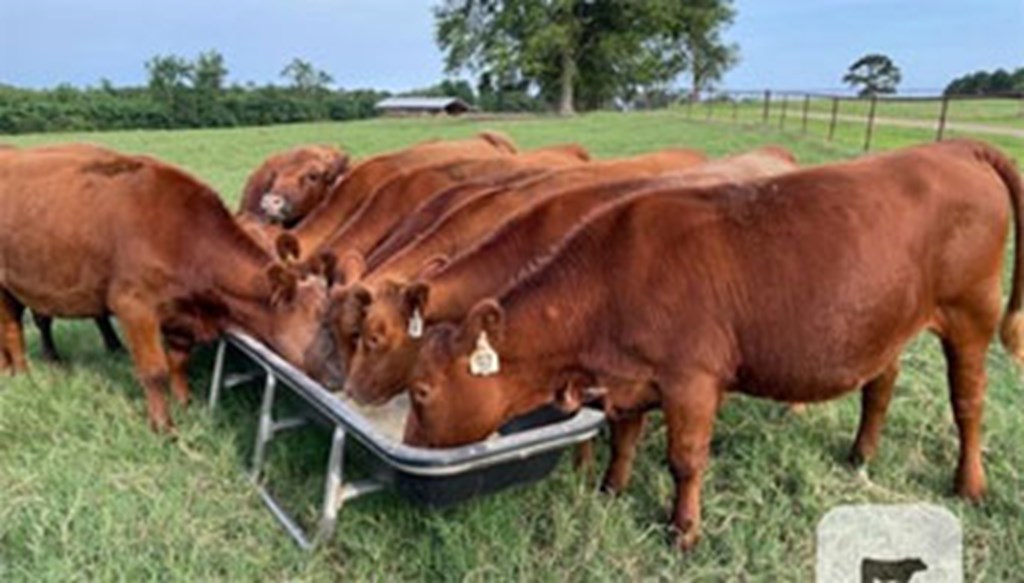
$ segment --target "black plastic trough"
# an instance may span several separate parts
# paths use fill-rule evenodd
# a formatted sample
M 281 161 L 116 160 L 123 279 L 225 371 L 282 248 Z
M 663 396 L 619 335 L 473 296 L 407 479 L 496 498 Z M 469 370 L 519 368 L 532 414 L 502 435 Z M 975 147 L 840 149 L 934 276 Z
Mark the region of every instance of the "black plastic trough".
M 551 472 L 566 448 L 595 437 L 605 418 L 599 410 L 584 409 L 570 417 L 551 409 L 542 409 L 510 422 L 488 440 L 460 447 L 436 449 L 412 447 L 389 438 L 359 412 L 252 337 L 240 331 L 232 331 L 225 336 L 217 350 L 211 389 L 210 407 L 215 409 L 222 388 L 263 378 L 264 392 L 253 462 L 252 477 L 264 500 L 276 517 L 301 546 L 309 548 L 332 535 L 340 505 L 345 501 L 382 488 L 392 488 L 409 501 L 432 507 L 443 507 L 506 488 L 539 480 Z M 267 444 L 281 431 L 303 426 L 310 418 L 333 429 L 331 453 L 328 462 L 321 521 L 314 537 L 308 537 L 303 529 L 283 508 L 264 486 L 263 469 Z M 345 482 L 344 451 L 349 436 L 369 452 L 370 480 Z M 276 420 L 273 415 L 276 392 L 279 387 L 287 388 L 309 408 L 302 416 Z M 228 349 L 241 353 L 250 364 L 243 373 L 225 374 Z

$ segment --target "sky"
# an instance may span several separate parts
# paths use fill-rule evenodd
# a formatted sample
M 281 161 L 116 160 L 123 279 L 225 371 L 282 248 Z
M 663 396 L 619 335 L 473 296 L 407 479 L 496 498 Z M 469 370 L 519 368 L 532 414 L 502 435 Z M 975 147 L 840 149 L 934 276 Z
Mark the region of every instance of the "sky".
M 397 91 L 432 85 L 444 77 L 442 57 L 435 43 L 431 0 L 0 0 L 0 83 L 32 87 L 51 87 L 63 82 L 79 85 L 96 85 L 102 77 L 120 85 L 145 83 L 144 61 L 156 54 L 175 54 L 192 57 L 204 50 L 216 49 L 225 56 L 231 82 L 281 82 L 280 71 L 293 57 L 300 57 L 329 72 L 341 88 L 369 87 Z M 787 89 L 830 90 L 842 88 L 841 78 L 849 64 L 868 51 L 889 54 L 903 71 L 902 91 L 938 92 L 954 77 L 980 69 L 1024 67 L 1024 0 L 736 0 L 737 20 L 724 36 L 741 47 L 741 63 L 724 78 L 724 89 Z

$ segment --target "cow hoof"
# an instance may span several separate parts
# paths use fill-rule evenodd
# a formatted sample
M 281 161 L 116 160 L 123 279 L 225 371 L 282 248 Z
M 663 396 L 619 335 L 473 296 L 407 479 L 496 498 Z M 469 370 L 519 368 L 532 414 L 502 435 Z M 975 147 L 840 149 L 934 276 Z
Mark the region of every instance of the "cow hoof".
M 853 469 L 860 470 L 866 468 L 868 461 L 867 456 L 855 449 L 850 451 L 847 457 L 847 462 Z
M 788 405 L 788 412 L 793 415 L 803 415 L 807 409 L 807 405 L 803 403 L 792 403 Z
M 955 485 L 955 490 L 956 494 L 972 503 L 980 503 L 983 499 L 987 489 L 984 477 L 976 478 L 957 478 Z
M 700 539 L 700 531 L 696 528 L 692 527 L 683 532 L 676 530 L 675 543 L 678 549 L 683 552 L 691 552 L 696 546 Z

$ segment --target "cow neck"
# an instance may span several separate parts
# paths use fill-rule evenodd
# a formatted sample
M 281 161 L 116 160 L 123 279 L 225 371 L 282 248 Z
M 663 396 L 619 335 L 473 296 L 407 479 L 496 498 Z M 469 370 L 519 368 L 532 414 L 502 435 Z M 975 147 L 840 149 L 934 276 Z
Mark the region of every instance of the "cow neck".
M 373 170 L 378 164 L 374 164 L 375 160 L 370 160 L 358 166 L 336 183 L 324 201 L 320 204 L 291 231 L 298 239 L 303 250 L 309 252 L 330 238 L 340 225 L 343 230 L 361 209 L 362 204 L 368 197 L 361 195 L 367 191 Z
M 600 331 L 594 326 L 601 321 L 607 299 L 604 286 L 588 280 L 588 275 L 602 268 L 591 264 L 586 253 L 560 253 L 521 278 L 498 298 L 505 315 L 505 334 L 497 349 L 501 360 L 502 374 L 509 374 L 517 385 L 524 388 L 511 402 L 516 414 L 524 412 L 523 407 L 547 401 L 561 388 L 559 384 L 569 372 L 583 370 L 582 362 L 595 347 L 594 340 L 600 339 Z
M 271 291 L 267 270 L 274 263 L 271 257 L 240 229 L 232 230 L 222 230 L 215 247 L 216 253 L 204 253 L 203 257 L 194 257 L 195 263 L 205 265 L 210 279 L 213 283 L 213 292 L 219 301 L 228 311 L 227 317 L 229 321 L 265 339 L 271 338 L 273 331 L 273 312 L 269 307 Z

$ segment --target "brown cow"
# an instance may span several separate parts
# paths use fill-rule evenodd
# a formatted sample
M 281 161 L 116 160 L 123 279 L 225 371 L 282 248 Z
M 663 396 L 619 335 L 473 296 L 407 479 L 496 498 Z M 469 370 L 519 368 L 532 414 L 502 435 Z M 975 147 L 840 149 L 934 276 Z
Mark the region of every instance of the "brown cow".
M 324 199 L 349 166 L 349 156 L 338 149 L 328 146 L 303 146 L 273 155 L 257 168 L 249 178 L 243 190 L 239 214 L 263 222 L 293 226 Z
M 540 149 L 511 156 L 483 158 L 479 159 L 470 157 L 417 168 L 394 178 L 379 188 L 349 220 L 345 225 L 311 254 L 330 252 L 340 257 L 348 253 L 366 255 L 406 218 L 415 215 L 416 210 L 439 194 L 445 204 L 434 215 L 457 203 L 466 195 L 465 191 L 450 191 L 454 187 L 468 182 L 489 184 L 509 179 L 508 171 L 540 170 L 576 166 L 586 161 L 579 154 L 579 145 L 568 148 L 561 146 Z
M 409 278 L 431 259 L 437 256 L 451 256 L 481 239 L 512 214 L 555 193 L 593 183 L 609 182 L 619 179 L 647 177 L 691 168 L 707 161 L 707 157 L 701 152 L 689 149 L 669 149 L 628 158 L 599 161 L 566 169 L 557 170 L 485 190 L 439 219 L 428 230 L 405 242 L 405 246 L 400 249 L 379 247 L 366 259 L 366 271 L 380 278 L 386 274 Z
M 303 249 L 314 249 L 346 223 L 351 217 L 376 191 L 379 187 L 400 174 L 411 172 L 420 167 L 432 165 L 445 161 L 469 157 L 477 158 L 510 156 L 518 151 L 508 138 L 493 132 L 484 132 L 473 138 L 451 141 L 432 141 L 418 144 L 400 151 L 371 158 L 355 166 L 331 191 L 321 204 L 302 220 L 292 231 Z
M 367 403 L 381 403 L 402 391 L 413 365 L 423 327 L 464 317 L 477 300 L 499 291 L 516 274 L 541 258 L 584 218 L 605 205 L 625 197 L 682 185 L 698 185 L 776 175 L 794 170 L 797 166 L 788 152 L 773 149 L 752 152 L 706 164 L 662 178 L 616 181 L 605 184 L 591 184 L 549 197 L 504 223 L 493 235 L 424 280 L 409 284 L 387 277 L 370 280 L 370 288 L 358 285 L 339 293 L 339 308 L 336 323 L 347 376 L 345 390 L 357 400 Z
M 700 530 L 700 482 L 707 461 L 714 417 L 727 390 L 783 401 L 823 401 L 863 387 L 863 411 L 851 457 L 866 461 L 874 455 L 904 346 L 923 329 L 940 336 L 949 368 L 950 393 L 961 445 L 955 492 L 973 501 L 986 491 L 981 452 L 981 420 L 986 382 L 985 355 L 1000 318 L 1000 280 L 1009 220 L 1012 216 L 1016 241 L 1011 292 L 1000 332 L 1003 342 L 1018 361 L 1024 361 L 1024 252 L 1021 231 L 1024 193 L 1016 166 L 996 149 L 978 142 L 958 141 L 929 145 L 748 183 L 650 195 L 614 205 L 566 239 L 559 251 L 495 299 L 481 300 L 460 326 L 439 326 L 428 334 L 409 385 L 412 404 L 405 440 L 413 445 L 448 446 L 480 440 L 506 420 L 552 401 L 572 412 L 589 396 L 587 387 L 601 387 L 619 447 L 604 484 L 615 491 L 625 486 L 644 411 L 660 405 L 667 424 L 669 464 L 677 485 L 672 521 L 684 549 L 696 544 Z
M 164 394 L 168 383 L 177 400 L 187 403 L 188 387 L 183 368 L 193 342 L 212 338 L 228 326 L 240 326 L 260 337 L 287 359 L 326 383 L 337 383 L 333 341 L 324 320 L 329 301 L 326 287 L 320 280 L 300 281 L 295 273 L 277 263 L 244 234 L 213 191 L 180 170 L 147 157 L 122 155 L 103 149 L 84 156 L 79 146 L 20 150 L 0 166 L 0 329 L 2 333 L 0 368 L 20 372 L 26 369 L 21 316 L 25 307 L 59 317 L 81 318 L 113 313 L 121 323 L 146 395 L 150 422 L 154 429 L 165 430 L 172 426 Z
M 275 154 L 266 160 L 250 177 L 244 189 L 238 220 L 250 234 L 269 249 L 279 230 L 271 226 L 276 224 L 293 225 L 321 201 L 348 167 L 349 159 L 345 153 L 329 146 L 306 146 Z M 44 360 L 59 362 L 61 358 L 53 339 L 51 317 L 33 311 L 34 321 L 39 329 Z M 122 349 L 122 345 L 107 316 L 102 316 L 95 319 L 108 351 L 116 352 Z M 94 147 L 87 145 L 73 145 L 89 153 Z

